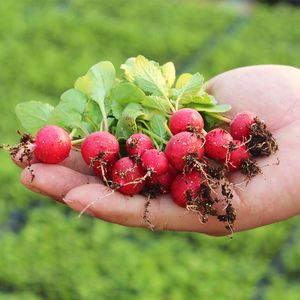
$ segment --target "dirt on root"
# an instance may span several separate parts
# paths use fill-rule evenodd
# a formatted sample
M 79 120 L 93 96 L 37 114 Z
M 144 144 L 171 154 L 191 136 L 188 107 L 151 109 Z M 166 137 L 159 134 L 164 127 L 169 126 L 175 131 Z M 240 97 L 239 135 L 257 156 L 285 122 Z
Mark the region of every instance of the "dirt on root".
M 145 202 L 144 206 L 144 210 L 143 217 L 144 222 L 149 229 L 154 230 L 154 226 L 150 219 L 150 213 L 149 208 L 151 204 L 151 199 L 153 199 L 149 196 L 151 195 L 148 195 Z
M 106 161 L 103 160 L 103 158 L 105 154 L 105 152 L 100 152 L 96 158 L 91 159 L 90 164 L 89 166 L 94 169 L 97 173 L 102 174 L 102 179 L 104 183 L 107 187 L 112 187 L 112 181 L 110 180 L 106 177 L 108 169 L 108 165 Z
M 186 196 L 187 202 L 186 206 L 188 210 L 194 211 L 198 213 L 200 217 L 200 221 L 203 223 L 207 222 L 209 216 L 215 216 L 221 222 L 226 222 L 225 228 L 232 233 L 234 229 L 234 223 L 236 219 L 236 211 L 232 204 L 233 194 L 233 185 L 229 181 L 226 176 L 228 171 L 226 167 L 222 165 L 216 165 L 212 166 L 207 163 L 202 161 L 199 169 L 199 164 L 194 162 L 193 167 L 199 172 L 204 175 L 205 181 L 201 185 L 197 197 L 193 198 L 191 193 L 187 190 Z M 224 214 L 219 214 L 215 208 L 216 203 L 224 203 Z M 221 193 L 223 197 L 222 199 L 218 198 L 215 189 L 221 187 Z
M 25 159 L 28 163 L 28 169 L 31 175 L 31 183 L 35 179 L 35 175 L 33 169 L 31 168 L 31 164 L 33 157 L 32 145 L 34 144 L 34 139 L 30 134 L 26 133 L 22 133 L 19 131 L 16 132 L 20 135 L 20 143 L 14 146 L 9 146 L 8 149 L 11 157 L 15 160 L 19 152 L 20 153 L 21 153 L 19 158 L 17 159 L 22 163 L 23 163 Z
M 218 203 L 220 201 L 225 204 L 225 206 L 224 213 L 222 214 L 217 215 L 217 219 L 221 222 L 223 222 L 227 223 L 225 227 L 226 229 L 232 233 L 233 233 L 234 229 L 234 225 L 236 218 L 236 210 L 234 207 L 232 202 L 233 198 L 233 185 L 228 179 L 226 175 L 227 175 L 228 171 L 226 167 L 222 165 L 208 168 L 208 172 L 212 178 L 213 178 L 218 181 L 218 186 L 221 187 L 221 193 L 223 197 L 223 199 L 218 199 Z
M 145 186 L 142 191 L 142 194 L 151 199 L 155 199 L 156 198 L 160 195 L 161 195 L 161 185 L 158 181 L 158 183 L 153 184 L 150 186 L 145 185 Z
M 248 148 L 250 153 L 255 157 L 262 156 L 270 156 L 270 155 L 275 153 L 278 149 L 278 145 L 275 139 L 272 134 L 267 128 L 266 124 L 264 122 L 257 118 L 255 118 L 255 123 L 251 125 L 250 130 L 250 139 L 247 143 Z
M 233 195 L 233 187 L 232 185 L 226 177 L 222 182 L 221 187 L 221 193 L 224 197 L 223 201 L 225 202 L 225 210 L 224 208 L 225 213 L 217 216 L 217 217 L 219 221 L 227 223 L 228 224 L 224 227 L 232 233 L 233 233 L 234 229 L 234 223 L 236 219 L 236 210 L 233 205 L 232 203 Z
M 258 165 L 255 160 L 249 159 L 244 161 L 243 161 L 241 165 L 241 173 L 245 175 L 249 181 L 251 179 L 257 175 L 262 173 L 262 171 L 260 167 Z
M 233 207 L 231 203 L 230 203 L 226 206 L 225 213 L 226 214 L 220 215 L 217 217 L 219 221 L 224 222 L 225 222 L 228 224 L 224 227 L 232 233 L 234 232 L 234 228 L 233 226 L 236 219 L 236 211 L 234 207 Z
M 207 222 L 209 216 L 216 216 L 217 213 L 214 207 L 214 204 L 218 201 L 212 197 L 210 188 L 207 184 L 203 183 L 200 187 L 199 192 L 197 197 L 193 198 L 191 192 L 188 190 L 186 193 L 186 197 L 187 201 L 186 205 L 187 209 L 198 213 L 200 218 L 200 221 L 203 223 Z
M 20 158 L 19 156 L 19 160 L 21 163 L 25 160 L 26 158 L 30 166 L 32 159 L 33 155 L 32 153 L 32 149 L 30 146 L 34 143 L 34 139 L 33 138 L 30 134 L 26 133 L 23 133 L 23 134 L 19 131 L 16 132 L 21 136 L 19 144 L 9 147 L 9 151 L 10 155 L 13 159 L 15 159 L 18 153 L 22 151 Z
M 134 138 L 131 138 L 129 143 L 128 144 L 129 148 L 133 149 L 133 148 L 137 146 L 138 142 L 138 139 Z
M 203 142 L 205 141 L 205 137 L 203 133 L 198 131 L 199 130 L 196 130 L 193 126 L 189 125 L 187 127 L 187 131 L 192 133 L 196 135 L 199 140 L 200 138 Z
M 210 166 L 207 168 L 207 172 L 208 176 L 212 178 L 214 180 L 218 180 L 218 181 L 225 178 L 227 170 L 223 165 L 219 165 L 215 166 Z

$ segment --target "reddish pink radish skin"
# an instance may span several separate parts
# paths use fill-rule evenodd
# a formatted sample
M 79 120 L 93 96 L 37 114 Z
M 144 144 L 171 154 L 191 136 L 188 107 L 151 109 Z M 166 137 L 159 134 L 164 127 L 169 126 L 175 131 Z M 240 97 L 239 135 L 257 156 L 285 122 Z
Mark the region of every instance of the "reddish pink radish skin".
M 160 175 L 166 173 L 168 170 L 168 159 L 165 153 L 156 149 L 149 149 L 151 150 L 146 150 L 143 154 L 141 158 L 142 165 L 144 169 L 153 173 L 153 174 Z
M 150 178 L 147 181 L 147 187 L 150 189 L 157 187 L 159 193 L 162 194 L 166 194 L 170 192 L 170 188 L 172 183 L 174 179 L 178 173 L 178 171 L 169 164 L 169 168 L 167 173 L 160 175 L 155 175 L 155 174 Z
M 151 138 L 144 134 L 140 133 L 137 133 L 132 135 L 127 139 L 126 143 L 126 147 L 127 153 L 131 156 L 136 156 L 141 157 L 143 153 L 147 150 L 155 148 L 151 139 Z
M 143 177 L 145 174 L 144 170 L 141 167 L 134 163 L 134 161 L 128 157 L 123 157 L 116 162 L 113 167 L 112 174 L 112 181 L 115 183 L 120 185 L 120 188 L 117 189 L 120 193 L 131 196 L 140 192 L 145 185 L 145 181 L 137 183 L 131 183 Z
M 196 110 L 188 108 L 184 108 L 177 111 L 171 116 L 170 121 L 170 129 L 171 131 L 174 135 L 180 132 L 187 131 L 197 132 L 201 132 L 204 126 L 204 122 L 202 116 Z
M 242 112 L 237 114 L 232 120 L 230 124 L 230 132 L 233 138 L 237 140 L 244 141 L 249 139 L 250 137 L 250 126 L 255 123 L 255 121 L 256 115 L 250 112 L 245 111 L 247 112 Z
M 88 165 L 91 165 L 92 160 L 98 158 L 105 162 L 109 162 L 114 160 L 118 157 L 119 149 L 119 144 L 116 138 L 111 134 L 107 132 L 95 132 L 90 135 L 86 138 L 82 144 L 81 149 L 81 153 L 84 160 Z
M 190 173 L 180 174 L 175 178 L 171 186 L 171 195 L 174 202 L 178 205 L 182 207 L 186 207 L 188 196 L 189 194 L 192 198 L 196 198 L 199 194 L 201 184 L 204 182 L 204 178 L 198 171 L 194 171 Z
M 180 171 L 184 170 L 185 162 L 185 158 L 189 155 L 193 155 L 197 158 L 202 158 L 204 153 L 204 148 L 203 141 L 199 138 L 198 138 L 196 134 L 189 132 L 180 132 L 172 137 L 167 144 L 165 152 L 169 161 L 172 165 L 174 167 Z
M 51 164 L 56 164 L 62 161 L 68 157 L 71 149 L 71 140 L 67 132 L 63 129 L 59 127 L 50 125 L 52 126 L 47 126 L 38 131 L 36 135 L 35 140 L 34 153 L 38 160 L 44 163 Z
M 208 132 L 206 136 L 205 137 L 206 140 L 205 145 L 205 153 L 210 157 L 215 160 L 215 161 L 224 163 L 226 159 L 229 149 L 230 142 L 234 141 L 233 140 L 232 136 L 225 130 L 221 128 L 217 128 Z
M 241 141 L 235 140 L 231 143 L 232 146 L 236 148 L 235 150 L 229 151 L 229 153 L 227 165 L 229 170 L 232 171 L 240 170 L 242 162 L 248 159 L 249 159 L 249 153 L 247 148 Z

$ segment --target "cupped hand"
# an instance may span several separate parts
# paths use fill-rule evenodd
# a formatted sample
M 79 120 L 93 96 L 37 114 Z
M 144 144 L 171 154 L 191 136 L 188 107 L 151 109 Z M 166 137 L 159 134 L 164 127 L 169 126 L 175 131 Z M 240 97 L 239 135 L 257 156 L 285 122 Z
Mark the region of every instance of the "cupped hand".
M 252 111 L 265 121 L 277 140 L 280 149 L 276 154 L 257 161 L 264 172 L 252 179 L 246 187 L 235 189 L 234 193 L 233 204 L 237 212 L 237 219 L 234 227 L 235 231 L 245 230 L 269 224 L 295 216 L 300 214 L 300 69 L 286 66 L 264 65 L 236 69 L 217 76 L 209 81 L 207 85 L 208 92 L 216 97 L 217 101 L 231 104 L 233 108 L 230 117 L 238 112 L 246 110 Z M 128 197 L 117 192 L 111 193 L 100 181 L 89 167 L 82 161 L 80 153 L 72 151 L 71 156 L 60 165 L 47 165 L 34 161 L 31 168 L 35 175 L 35 179 L 31 181 L 32 175 L 30 170 L 23 164 L 17 161 L 18 165 L 24 169 L 21 175 L 21 182 L 30 190 L 50 197 L 65 203 L 70 207 L 79 212 L 84 211 L 90 215 L 103 220 L 131 227 L 147 227 L 143 219 L 145 198 L 140 195 Z M 212 235 L 224 235 L 229 234 L 224 225 L 211 216 L 206 224 L 200 223 L 198 215 L 174 204 L 169 195 L 152 200 L 150 208 L 149 217 L 156 230 L 171 230 L 200 232 Z M 230 180 L 235 183 L 239 183 L 244 180 L 243 175 L 237 172 L 231 176 Z M 280 164 L 275 164 L 279 158 Z

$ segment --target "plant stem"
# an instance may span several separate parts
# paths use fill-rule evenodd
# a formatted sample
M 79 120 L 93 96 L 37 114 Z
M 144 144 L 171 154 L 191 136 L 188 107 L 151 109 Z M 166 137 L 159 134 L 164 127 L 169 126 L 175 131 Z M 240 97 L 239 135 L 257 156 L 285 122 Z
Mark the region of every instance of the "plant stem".
M 80 149 L 76 147 L 72 146 L 72 150 L 77 151 L 75 152 L 80 152 Z
M 105 109 L 104 100 L 102 101 L 104 102 L 99 103 L 100 110 L 102 115 L 102 122 L 103 126 L 102 130 L 104 131 L 108 131 L 108 126 L 107 117 Z
M 167 95 L 164 94 L 164 97 L 167 101 L 169 105 L 172 112 L 173 114 L 176 110 L 170 100 L 167 96 Z
M 179 108 L 180 96 L 178 96 L 176 100 L 176 112 Z
M 82 126 L 79 127 L 87 137 L 89 134 L 89 133 L 86 128 L 85 128 Z
M 69 135 L 70 139 L 72 140 L 76 132 L 77 128 L 73 128 L 70 134 Z
M 146 128 L 147 129 L 149 130 L 150 128 L 147 122 L 143 120 L 138 120 L 139 122 L 143 124 Z
M 160 149 L 159 145 L 158 144 L 154 138 L 153 143 L 154 143 L 156 148 L 159 149 Z
M 231 122 L 231 119 L 228 118 L 221 115 L 217 114 L 210 113 L 211 116 L 224 122 L 228 124 Z
M 176 101 L 176 107 L 175 105 L 176 111 L 177 111 L 179 107 L 179 97 Z
M 71 141 L 72 146 L 73 145 L 76 145 L 81 143 L 86 139 L 84 138 L 80 139 Z
M 165 128 L 169 136 L 172 137 L 173 135 L 169 128 L 169 125 L 168 127 L 167 122 L 165 122 Z
M 165 144 L 167 144 L 167 141 L 159 136 L 148 130 L 144 128 L 141 128 L 141 130 L 148 134 L 150 136 L 160 141 Z

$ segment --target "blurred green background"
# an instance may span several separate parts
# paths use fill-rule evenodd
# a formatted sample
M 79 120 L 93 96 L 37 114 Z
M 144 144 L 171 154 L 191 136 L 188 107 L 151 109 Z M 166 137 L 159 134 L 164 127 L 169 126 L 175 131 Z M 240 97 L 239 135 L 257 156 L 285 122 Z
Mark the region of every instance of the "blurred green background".
M 87 217 L 77 218 L 77 214 L 60 205 L 25 190 L 18 182 L 19 171 L 10 161 L 6 153 L 0 152 L 0 300 L 81 299 L 146 299 L 255 299 L 300 299 L 300 243 L 297 239 L 300 235 L 300 217 L 288 221 L 247 232 L 235 234 L 233 240 L 226 237 L 214 238 L 192 233 L 160 232 L 124 228 Z M 1 98 L 0 137 L 1 143 L 12 143 L 18 141 L 15 132 L 19 125 L 14 115 L 14 105 L 20 101 L 35 100 L 57 102 L 61 93 L 72 85 L 75 79 L 97 61 L 110 60 L 117 66 L 128 57 L 142 54 L 159 62 L 174 61 L 179 71 L 200 71 L 207 79 L 223 71 L 244 65 L 269 63 L 288 64 L 300 67 L 300 9 L 286 5 L 280 6 L 243 5 L 243 1 L 150 0 L 42 0 L 1 0 L 0 5 L 0 92 Z

